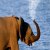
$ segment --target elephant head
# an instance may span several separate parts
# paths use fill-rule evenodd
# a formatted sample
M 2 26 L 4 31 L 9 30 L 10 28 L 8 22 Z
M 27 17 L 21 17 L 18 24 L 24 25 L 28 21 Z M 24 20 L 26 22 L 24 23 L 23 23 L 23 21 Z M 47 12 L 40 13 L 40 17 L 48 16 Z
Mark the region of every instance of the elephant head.
M 25 42 L 26 44 L 30 46 L 30 44 L 31 46 L 33 42 L 37 41 L 40 37 L 40 29 L 38 25 L 35 20 L 33 21 L 36 26 L 37 30 L 37 35 L 35 36 L 29 24 L 24 21 L 23 18 L 20 18 L 19 21 L 20 25 L 19 23 L 19 33 L 21 41 Z

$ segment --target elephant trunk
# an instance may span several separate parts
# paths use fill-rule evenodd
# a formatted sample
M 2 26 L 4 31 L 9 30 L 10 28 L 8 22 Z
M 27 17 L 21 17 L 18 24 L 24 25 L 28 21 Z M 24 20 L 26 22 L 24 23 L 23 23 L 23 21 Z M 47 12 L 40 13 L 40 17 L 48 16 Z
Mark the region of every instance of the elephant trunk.
M 40 29 L 38 25 L 35 20 L 33 21 L 36 26 L 37 30 L 37 35 L 35 37 L 34 41 L 37 41 L 40 37 Z

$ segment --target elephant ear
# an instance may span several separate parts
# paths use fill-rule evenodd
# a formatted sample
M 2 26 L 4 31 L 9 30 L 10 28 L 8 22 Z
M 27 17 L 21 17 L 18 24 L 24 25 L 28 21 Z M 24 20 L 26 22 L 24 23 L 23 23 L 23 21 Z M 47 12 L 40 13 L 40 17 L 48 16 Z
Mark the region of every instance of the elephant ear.
M 28 23 L 24 22 L 23 18 L 20 17 L 20 35 L 19 33 L 21 41 L 25 41 L 26 32 L 28 28 Z

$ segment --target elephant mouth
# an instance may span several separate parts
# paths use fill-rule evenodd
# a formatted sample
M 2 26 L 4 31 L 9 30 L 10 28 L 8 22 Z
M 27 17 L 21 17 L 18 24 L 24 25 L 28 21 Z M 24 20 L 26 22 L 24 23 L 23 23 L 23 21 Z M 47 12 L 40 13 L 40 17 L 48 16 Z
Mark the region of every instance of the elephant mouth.
M 29 43 L 31 44 L 27 44 L 30 46 L 32 46 L 32 43 Z
M 29 44 L 27 45 L 32 46 L 32 42 L 29 38 L 28 43 Z

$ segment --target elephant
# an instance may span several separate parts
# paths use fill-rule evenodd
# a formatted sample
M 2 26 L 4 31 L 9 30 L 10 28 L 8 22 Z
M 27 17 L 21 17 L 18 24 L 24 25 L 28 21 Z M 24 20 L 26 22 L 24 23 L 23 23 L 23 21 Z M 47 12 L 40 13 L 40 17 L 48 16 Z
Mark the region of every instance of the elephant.
M 34 24 L 36 25 L 37 31 L 37 35 L 36 36 L 34 35 L 32 30 L 29 24 L 27 22 L 26 23 L 22 17 L 12 16 L 8 17 L 10 16 L 6 17 L 0 17 L 0 50 L 19 50 L 19 46 L 18 41 L 19 39 L 23 42 L 30 46 L 31 44 L 32 46 L 32 43 L 38 40 L 39 40 L 40 36 L 40 30 L 39 26 L 35 20 L 33 20 Z

